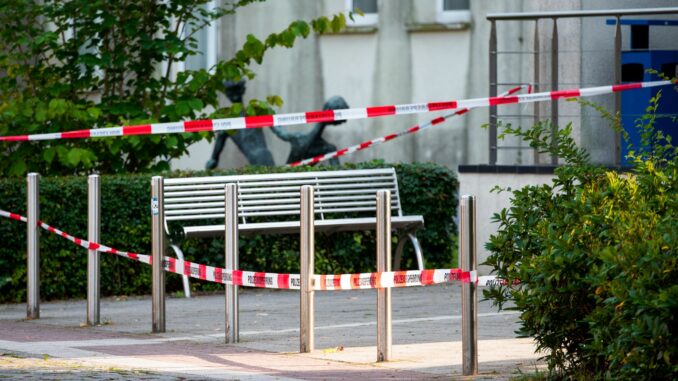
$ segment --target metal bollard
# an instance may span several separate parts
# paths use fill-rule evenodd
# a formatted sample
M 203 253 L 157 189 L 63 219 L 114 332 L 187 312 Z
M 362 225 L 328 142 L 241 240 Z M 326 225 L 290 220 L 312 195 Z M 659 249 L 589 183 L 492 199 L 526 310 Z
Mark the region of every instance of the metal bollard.
M 462 367 L 464 376 L 472 375 L 476 375 L 478 371 L 477 332 L 477 304 L 476 285 L 473 283 L 462 283 Z M 476 198 L 473 196 L 465 195 L 461 197 L 460 210 L 460 259 L 462 271 L 469 271 L 476 270 Z
M 227 270 L 239 270 L 238 231 L 238 186 L 234 183 L 230 183 L 225 186 L 225 264 Z M 239 297 L 237 285 L 225 285 L 225 343 L 235 343 L 239 342 Z
M 39 189 L 40 175 L 37 173 L 29 173 L 27 176 L 27 319 L 40 319 L 40 255 L 39 238 L 40 234 L 38 225 L 40 216 L 39 197 Z
M 161 333 L 166 331 L 165 324 L 165 291 L 164 268 L 165 240 L 165 236 L 163 228 L 164 220 L 164 206 L 163 193 L 164 179 L 160 176 L 154 176 L 151 180 L 151 196 L 152 252 L 152 333 Z
M 100 276 L 99 253 L 97 250 L 88 250 L 88 266 L 87 311 L 87 325 L 94 326 L 100 323 Z M 99 175 L 94 174 L 88 177 L 88 240 L 91 242 L 100 242 L 100 180 Z
M 389 190 L 379 190 L 376 195 L 376 204 L 377 202 L 376 217 L 377 255 L 377 272 L 386 272 L 391 271 L 391 195 Z M 389 361 L 391 358 L 392 339 L 391 292 L 390 288 L 377 289 L 377 362 Z
M 314 284 L 313 284 L 314 272 L 314 190 L 312 186 L 304 184 L 301 188 L 300 223 L 300 329 L 300 353 L 311 353 L 314 349 Z

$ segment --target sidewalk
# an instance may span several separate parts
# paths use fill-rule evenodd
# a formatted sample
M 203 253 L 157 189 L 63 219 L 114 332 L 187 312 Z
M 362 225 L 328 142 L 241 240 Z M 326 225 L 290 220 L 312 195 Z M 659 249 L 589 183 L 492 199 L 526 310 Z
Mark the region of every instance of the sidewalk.
M 167 333 L 151 334 L 151 305 L 149 297 L 104 299 L 101 303 L 102 326 L 85 327 L 86 301 L 51 302 L 41 304 L 41 319 L 25 322 L 25 305 L 0 305 L 0 378 L 27 379 L 62 379 L 114 380 L 123 379 L 199 380 L 214 379 L 262 380 L 349 380 L 362 379 L 379 380 L 406 379 L 410 380 L 461 379 L 460 290 L 458 284 L 395 289 L 393 293 L 393 361 L 376 364 L 376 291 L 315 292 L 315 352 L 299 355 L 299 292 L 246 289 L 240 293 L 240 344 L 224 345 L 224 295 L 199 296 L 191 299 L 171 298 L 166 301 Z M 538 363 L 532 340 L 515 338 L 517 314 L 509 312 L 497 313 L 488 302 L 479 302 L 478 326 L 480 375 L 473 379 L 508 379 L 519 372 L 533 372 Z

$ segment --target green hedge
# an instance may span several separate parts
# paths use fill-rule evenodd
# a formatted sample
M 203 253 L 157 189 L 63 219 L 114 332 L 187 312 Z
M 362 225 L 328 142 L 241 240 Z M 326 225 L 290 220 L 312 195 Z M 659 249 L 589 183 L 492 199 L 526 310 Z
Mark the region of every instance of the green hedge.
M 432 164 L 389 164 L 376 161 L 362 164 L 347 164 L 340 167 L 288 168 L 248 167 L 237 170 L 203 172 L 175 172 L 164 175 L 169 177 L 343 169 L 395 167 L 398 177 L 402 208 L 406 214 L 423 214 L 426 227 L 418 233 L 424 252 L 427 268 L 446 267 L 456 264 L 456 233 L 457 179 L 449 169 Z M 150 254 L 150 175 L 101 176 L 102 212 L 101 243 L 122 250 Z M 45 299 L 60 299 L 86 296 L 86 251 L 55 235 L 41 231 L 41 296 Z M 40 188 L 41 220 L 81 238 L 87 238 L 87 177 L 42 178 Z M 346 232 L 331 234 L 316 234 L 316 273 L 335 273 L 371 271 L 375 268 L 375 232 Z M 22 223 L 0 217 L 0 235 L 3 243 L 0 249 L 0 302 L 20 302 L 26 299 L 26 228 Z M 240 239 L 240 267 L 246 270 L 299 273 L 298 238 L 294 235 L 265 235 Z M 150 292 L 151 280 L 150 267 L 115 255 L 101 254 L 101 289 L 103 295 L 145 294 Z M 223 239 L 191 239 L 180 243 L 188 260 L 211 265 L 223 265 Z M 26 215 L 25 179 L 1 179 L 0 184 L 0 209 Z M 191 287 L 196 291 L 206 291 L 220 289 L 219 285 L 194 280 Z M 403 257 L 404 268 L 416 268 L 416 263 L 409 243 Z M 167 275 L 168 292 L 181 290 L 180 276 Z

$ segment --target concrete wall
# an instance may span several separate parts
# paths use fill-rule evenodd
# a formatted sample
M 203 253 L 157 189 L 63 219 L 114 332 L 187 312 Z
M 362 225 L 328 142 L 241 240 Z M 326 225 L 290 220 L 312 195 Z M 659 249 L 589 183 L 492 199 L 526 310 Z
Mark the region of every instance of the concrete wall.
M 320 108 L 326 99 L 334 95 L 342 95 L 352 107 L 386 104 L 484 97 L 489 93 L 488 47 L 490 24 L 485 18 L 488 13 L 663 7 L 675 6 L 675 0 L 649 0 L 640 5 L 634 0 L 539 0 L 475 0 L 471 2 L 471 23 L 466 25 L 436 25 L 436 0 L 381 0 L 379 4 L 379 22 L 371 28 L 349 28 L 346 32 L 298 41 L 293 49 L 277 49 L 268 53 L 262 66 L 254 67 L 258 77 L 249 83 L 246 98 L 281 95 L 286 103 L 278 112 L 294 112 Z M 342 161 L 362 161 L 379 158 L 391 161 L 432 161 L 455 169 L 458 164 L 486 164 L 488 160 L 488 131 L 480 127 L 488 122 L 488 109 L 480 109 L 427 131 L 344 157 Z M 613 47 L 614 27 L 605 25 L 604 18 L 559 20 L 560 89 L 613 83 Z M 250 33 L 262 38 L 272 32 L 281 30 L 295 19 L 308 19 L 345 11 L 346 2 L 337 0 L 276 0 L 244 7 L 237 15 L 225 17 L 220 24 L 220 57 L 229 58 Z M 610 163 L 614 160 L 613 132 L 597 113 L 572 102 L 560 102 L 560 126 L 573 123 L 575 140 L 591 152 L 595 162 Z M 429 121 L 435 114 L 354 121 L 326 130 L 324 137 L 340 148 L 404 129 L 415 123 Z M 501 51 L 531 51 L 534 44 L 534 22 L 498 22 L 498 46 Z M 531 83 L 534 75 L 534 56 L 529 54 L 502 54 L 499 58 L 499 82 Z M 536 91 L 551 91 L 550 57 L 552 20 L 541 20 L 539 25 L 540 79 Z M 521 141 L 509 138 L 499 144 L 515 148 L 499 150 L 499 164 L 519 164 L 548 163 L 549 156 L 538 156 Z M 501 106 L 502 122 L 526 126 L 533 125 L 536 106 L 542 119 L 550 117 L 550 105 L 545 103 L 538 106 L 526 105 Z M 203 142 L 190 148 L 190 155 L 173 163 L 174 168 L 201 168 L 211 152 L 210 144 Z M 651 34 L 651 49 L 675 49 L 676 27 L 654 27 Z M 267 131 L 266 137 L 277 164 L 283 164 L 289 151 L 288 145 Z M 245 164 L 245 160 L 232 143 L 228 143 L 220 163 L 221 167 L 238 167 Z M 591 99 L 612 111 L 614 96 L 600 96 Z M 628 47 L 629 27 L 623 27 L 624 46 Z M 307 126 L 289 128 L 302 132 Z M 512 86 L 499 87 L 500 92 Z
M 477 200 L 476 210 L 477 222 L 477 257 L 478 263 L 483 263 L 487 258 L 489 254 L 484 245 L 489 241 L 489 237 L 497 231 L 498 224 L 491 222 L 493 215 L 510 206 L 510 199 L 512 195 L 511 191 L 495 192 L 490 191 L 497 186 L 515 190 L 528 185 L 538 185 L 548 183 L 553 179 L 553 174 L 527 174 L 505 173 L 459 173 L 460 186 L 459 195 L 474 195 Z M 479 266 L 479 272 L 483 275 L 489 274 L 490 268 L 486 266 Z

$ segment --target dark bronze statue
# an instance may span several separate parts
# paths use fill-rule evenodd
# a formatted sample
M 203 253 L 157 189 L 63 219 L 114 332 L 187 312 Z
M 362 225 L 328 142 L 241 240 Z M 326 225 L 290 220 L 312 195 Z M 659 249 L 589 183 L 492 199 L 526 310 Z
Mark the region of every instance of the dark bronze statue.
M 327 125 L 337 125 L 346 122 L 342 121 L 325 122 L 317 123 L 309 133 L 292 133 L 279 126 L 272 127 L 274 133 L 281 139 L 291 144 L 291 150 L 287 162 L 288 164 L 308 158 L 331 152 L 336 151 L 336 147 L 323 139 L 322 136 L 324 130 Z M 323 110 L 330 110 L 345 109 L 349 107 L 344 99 L 339 96 L 333 96 L 323 105 Z M 338 158 L 333 158 L 329 160 L 329 164 L 334 165 L 340 164 Z
M 219 157 L 225 145 L 227 138 L 230 136 L 238 148 L 246 157 L 250 164 L 257 165 L 274 166 L 273 158 L 266 144 L 262 129 L 240 129 L 233 136 L 225 131 L 218 132 L 212 155 L 206 164 L 206 169 L 213 169 L 217 167 L 219 161 Z M 232 103 L 242 103 L 243 98 L 246 88 L 244 79 L 238 82 L 225 82 L 225 94 Z

